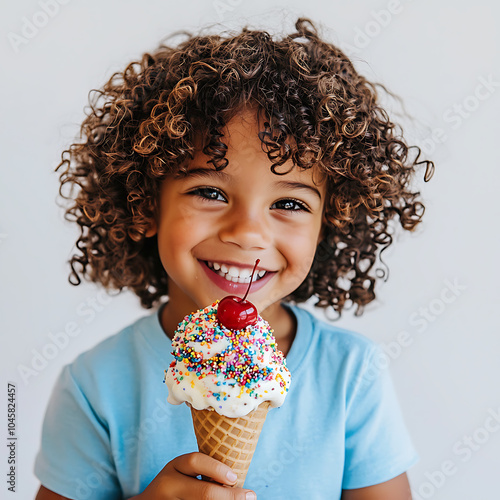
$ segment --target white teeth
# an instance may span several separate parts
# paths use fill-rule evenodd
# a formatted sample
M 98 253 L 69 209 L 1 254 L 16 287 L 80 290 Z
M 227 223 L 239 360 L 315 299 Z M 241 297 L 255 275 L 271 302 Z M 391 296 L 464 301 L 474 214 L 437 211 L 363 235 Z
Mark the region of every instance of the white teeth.
M 231 266 L 227 271 L 230 276 L 234 277 L 238 277 L 239 275 L 239 269 L 237 267 Z
M 245 278 L 249 278 L 253 272 L 249 269 L 239 269 L 239 268 L 235 266 L 231 266 L 228 271 L 228 274 L 233 277 Z
M 207 261 L 208 266 L 214 270 L 218 274 L 223 277 L 229 281 L 237 283 L 249 283 L 251 279 L 252 270 L 248 268 L 241 269 L 235 266 L 228 266 L 224 264 L 220 264 L 216 262 Z M 254 281 L 260 279 L 266 274 L 266 270 L 261 270 L 256 273 Z
M 252 272 L 252 270 L 250 269 L 243 269 L 239 271 L 239 277 L 242 278 L 248 278 L 251 276 Z

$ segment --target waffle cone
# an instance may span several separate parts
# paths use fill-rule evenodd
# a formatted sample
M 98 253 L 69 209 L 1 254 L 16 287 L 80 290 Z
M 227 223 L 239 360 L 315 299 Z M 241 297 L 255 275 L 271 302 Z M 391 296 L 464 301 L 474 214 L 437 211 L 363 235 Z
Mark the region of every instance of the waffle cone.
M 244 417 L 232 418 L 221 415 L 212 410 L 197 410 L 191 407 L 194 428 L 198 445 L 199 451 L 222 462 L 230 467 L 239 476 L 235 487 L 243 487 L 244 482 L 270 405 L 269 400 L 262 403 L 254 410 Z

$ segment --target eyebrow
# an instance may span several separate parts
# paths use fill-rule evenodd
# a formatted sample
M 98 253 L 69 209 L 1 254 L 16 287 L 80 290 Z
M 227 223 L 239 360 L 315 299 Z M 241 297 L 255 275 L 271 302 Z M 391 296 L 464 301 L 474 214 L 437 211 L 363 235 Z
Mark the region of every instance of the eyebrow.
M 221 179 L 227 181 L 231 181 L 231 176 L 225 172 L 221 170 L 217 171 L 213 169 L 199 168 L 195 168 L 187 171 L 186 177 L 192 178 L 205 177 L 213 177 Z M 275 182 L 275 186 L 279 188 L 287 188 L 296 189 L 307 190 L 317 195 L 320 200 L 322 199 L 321 195 L 318 189 L 311 185 L 296 181 L 290 181 L 283 180 Z
M 301 189 L 310 191 L 316 194 L 319 198 L 321 201 L 321 195 L 319 191 L 314 187 L 308 184 L 303 183 L 295 181 L 286 181 L 282 180 L 284 181 L 279 181 L 275 183 L 277 187 L 297 189 Z

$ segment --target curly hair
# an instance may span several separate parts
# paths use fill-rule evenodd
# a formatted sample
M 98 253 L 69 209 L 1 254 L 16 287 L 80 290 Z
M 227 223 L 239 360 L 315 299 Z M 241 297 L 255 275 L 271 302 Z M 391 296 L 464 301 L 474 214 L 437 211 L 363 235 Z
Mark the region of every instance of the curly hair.
M 78 224 L 81 233 L 76 243 L 79 253 L 71 256 L 70 284 L 79 285 L 82 277 L 111 289 L 130 288 L 139 298 L 143 307 L 150 308 L 168 293 L 167 276 L 159 257 L 156 237 L 145 236 L 156 209 L 160 183 L 169 175 L 182 173 L 193 156 L 200 137 L 203 150 L 216 170 L 224 169 L 227 163 L 223 129 L 232 116 L 248 104 L 256 105 L 266 118 L 259 136 L 274 174 L 281 175 L 277 168 L 291 158 L 294 167 L 305 169 L 318 165 L 327 178 L 327 197 L 323 214 L 324 236 L 317 249 L 313 264 L 306 278 L 286 300 L 302 302 L 314 296 L 318 299 L 315 305 L 324 308 L 331 306 L 340 315 L 348 300 L 357 305 L 356 315 L 362 314 L 364 306 L 375 299 L 374 283 L 385 274 L 370 274 L 377 258 L 393 241 L 388 222 L 397 215 L 402 228 L 412 232 L 421 221 L 425 208 L 409 185 L 419 164 L 426 164 L 424 180 L 429 181 L 434 171 L 433 161 L 420 160 L 421 148 L 406 144 L 400 126 L 394 124 L 379 103 L 378 88 L 393 96 L 382 84 L 369 82 L 357 72 L 348 57 L 335 46 L 322 40 L 312 20 L 299 18 L 295 25 L 296 32 L 275 40 L 267 32 L 245 28 L 238 33 L 186 35 L 187 39 L 173 47 L 162 44 L 112 76 L 102 89 L 89 91 L 90 107 L 81 126 L 79 140 L 63 151 L 57 172 L 61 167 L 59 195 L 72 203 L 66 207 L 65 218 Z M 68 194 L 63 193 L 65 184 L 71 188 Z

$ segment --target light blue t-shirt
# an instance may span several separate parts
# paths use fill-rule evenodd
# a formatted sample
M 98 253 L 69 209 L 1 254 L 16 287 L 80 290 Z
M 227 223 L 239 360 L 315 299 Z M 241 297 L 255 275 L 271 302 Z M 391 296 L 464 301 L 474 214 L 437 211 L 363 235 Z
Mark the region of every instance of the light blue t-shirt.
M 286 359 L 292 375 L 291 387 L 283 406 L 269 411 L 244 487 L 256 490 L 259 500 L 302 499 L 340 499 L 342 489 L 361 488 L 389 480 L 408 470 L 418 459 L 404 424 L 388 371 L 377 367 L 377 344 L 362 335 L 324 323 L 297 306 L 289 306 L 297 319 L 297 333 Z M 164 332 L 159 321 L 159 311 L 155 310 L 78 357 L 73 363 L 64 367 L 50 399 L 43 427 L 41 448 L 36 458 L 35 474 L 46 488 L 71 499 L 100 499 L 104 500 L 127 499 L 142 492 L 166 464 L 177 456 L 197 450 L 190 411 L 186 404 L 175 406 L 166 402 L 167 388 L 163 382 L 164 372 L 172 360 L 170 340 Z

